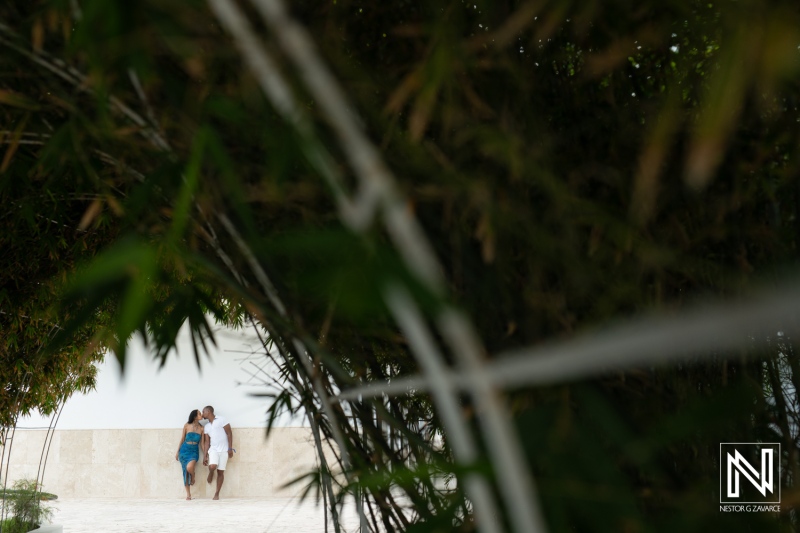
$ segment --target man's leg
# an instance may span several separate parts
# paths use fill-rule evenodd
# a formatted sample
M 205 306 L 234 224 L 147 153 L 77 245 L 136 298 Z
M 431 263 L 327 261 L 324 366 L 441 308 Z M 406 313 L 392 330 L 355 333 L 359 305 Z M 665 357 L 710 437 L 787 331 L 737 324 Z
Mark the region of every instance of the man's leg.
M 218 500 L 220 491 L 224 481 L 224 474 L 226 467 L 228 456 L 227 452 L 221 452 L 217 454 L 217 475 L 216 492 L 213 498 L 214 500 Z
M 221 474 L 221 473 L 225 468 L 225 464 L 220 462 L 223 455 L 213 450 L 209 450 L 208 454 L 209 456 L 209 473 L 207 479 L 207 483 L 211 484 L 215 471 Z
M 213 500 L 219 500 L 219 494 L 223 484 L 224 480 L 224 470 L 218 470 L 217 477 L 216 488 L 216 492 L 213 498 Z

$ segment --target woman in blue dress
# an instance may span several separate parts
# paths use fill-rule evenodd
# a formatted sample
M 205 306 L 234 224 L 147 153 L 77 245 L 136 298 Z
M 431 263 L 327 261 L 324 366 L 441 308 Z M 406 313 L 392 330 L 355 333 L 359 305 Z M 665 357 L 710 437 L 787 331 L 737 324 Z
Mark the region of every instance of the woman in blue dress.
M 195 469 L 199 456 L 201 438 L 203 433 L 203 428 L 199 421 L 202 419 L 202 413 L 198 408 L 190 412 L 188 422 L 184 424 L 182 436 L 179 447 L 175 457 L 181 464 L 183 472 L 183 477 L 186 494 L 186 500 L 191 500 L 190 486 L 195 484 Z

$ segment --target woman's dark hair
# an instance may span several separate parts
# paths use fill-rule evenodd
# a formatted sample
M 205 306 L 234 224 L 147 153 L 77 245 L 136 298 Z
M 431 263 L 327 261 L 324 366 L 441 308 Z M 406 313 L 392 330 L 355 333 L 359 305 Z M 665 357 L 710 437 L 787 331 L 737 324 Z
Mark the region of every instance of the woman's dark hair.
M 198 409 L 193 409 L 195 410 L 192 410 L 189 416 L 188 422 L 186 423 L 193 423 L 199 411 Z

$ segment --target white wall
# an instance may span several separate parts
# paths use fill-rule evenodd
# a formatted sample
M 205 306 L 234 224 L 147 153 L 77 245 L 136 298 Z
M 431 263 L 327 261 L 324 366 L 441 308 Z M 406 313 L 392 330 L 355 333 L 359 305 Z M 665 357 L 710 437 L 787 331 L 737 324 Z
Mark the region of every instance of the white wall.
M 218 329 L 216 335 L 217 347 L 209 346 L 212 350 L 209 358 L 201 354 L 201 369 L 197 368 L 190 339 L 185 331 L 181 333 L 177 351 L 169 354 L 166 365 L 160 369 L 158 361 L 154 361 L 140 338 L 134 338 L 129 345 L 124 376 L 120 373 L 120 365 L 111 353 L 99 367 L 96 390 L 84 395 L 76 394 L 67 401 L 57 426 L 58 430 L 87 429 L 140 429 L 181 428 L 192 409 L 213 405 L 217 414 L 226 416 L 233 427 L 265 427 L 270 398 L 252 398 L 249 393 L 269 391 L 261 378 L 254 377 L 260 367 L 270 368 L 258 341 L 250 330 L 242 331 Z M 47 427 L 51 419 L 36 415 L 19 420 L 17 428 L 34 428 Z M 279 427 L 295 427 L 304 425 L 302 418 L 292 419 L 285 415 L 275 425 Z

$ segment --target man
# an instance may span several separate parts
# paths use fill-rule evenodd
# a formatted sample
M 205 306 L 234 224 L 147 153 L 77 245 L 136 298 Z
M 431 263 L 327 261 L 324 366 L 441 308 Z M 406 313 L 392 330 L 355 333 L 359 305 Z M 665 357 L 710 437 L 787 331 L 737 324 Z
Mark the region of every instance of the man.
M 227 460 L 233 456 L 232 431 L 229 422 L 222 416 L 215 416 L 213 406 L 206 406 L 203 410 L 203 416 L 208 422 L 204 427 L 203 443 L 204 459 L 203 464 L 209 467 L 207 482 L 211 484 L 215 472 L 217 473 L 216 490 L 213 500 L 219 500 L 220 491 L 224 481 L 224 476 Z

